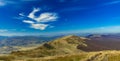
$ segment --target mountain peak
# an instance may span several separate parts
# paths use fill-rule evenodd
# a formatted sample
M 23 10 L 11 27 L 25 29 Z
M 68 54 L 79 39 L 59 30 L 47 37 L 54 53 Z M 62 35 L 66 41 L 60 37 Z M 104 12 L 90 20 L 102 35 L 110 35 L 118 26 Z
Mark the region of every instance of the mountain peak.
M 27 50 L 29 51 L 24 51 L 14 52 L 11 54 L 20 55 L 21 55 L 21 52 L 23 55 L 34 56 L 39 56 L 37 55 L 42 56 L 46 56 L 57 55 L 68 54 L 81 52 L 83 50 L 77 49 L 77 47 L 78 45 L 85 46 L 87 45 L 83 42 L 85 42 L 85 39 L 78 36 L 72 35 L 68 35 L 70 36 L 65 36 L 61 38 L 59 38 L 55 40 L 48 42 L 35 49 L 29 50 L 31 51 Z M 35 54 L 35 53 L 39 53 L 40 54 Z
M 88 39 L 84 37 L 80 37 L 75 35 L 67 35 L 69 36 L 65 36 L 59 39 L 70 39 L 75 38 L 84 39 Z
M 56 43 L 69 44 L 79 43 L 82 42 L 88 38 L 86 38 L 73 35 L 67 35 L 69 36 L 65 36 L 61 38 L 59 38 L 50 42 L 51 43 Z

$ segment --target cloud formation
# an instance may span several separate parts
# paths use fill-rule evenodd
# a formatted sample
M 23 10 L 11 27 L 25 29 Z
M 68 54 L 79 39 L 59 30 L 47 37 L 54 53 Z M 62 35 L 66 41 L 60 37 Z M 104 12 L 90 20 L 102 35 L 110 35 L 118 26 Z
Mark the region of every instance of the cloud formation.
M 5 2 L 1 0 L 0 1 L 0 6 L 4 6 L 5 4 Z
M 20 16 L 26 16 L 22 13 L 19 13 Z
M 31 28 L 43 30 L 49 25 L 47 24 L 31 24 Z
M 15 6 L 23 3 L 36 1 L 38 0 L 16 0 L 18 1 L 12 0 L 0 0 L 0 6 L 4 6 L 12 4 L 14 6 L 15 4 Z
M 37 12 L 41 10 L 38 8 L 36 9 L 35 7 L 32 12 L 28 15 L 28 17 L 38 22 L 47 22 L 56 21 L 56 20 L 58 17 L 56 13 L 51 13 L 47 12 L 40 14 L 37 18 L 35 15 L 36 11 Z
M 0 29 L 0 32 L 5 32 L 9 30 L 4 29 Z
M 27 16 L 30 18 L 36 20 L 35 13 L 41 10 L 38 8 L 34 8 L 32 12 Z
M 50 22 L 56 21 L 58 17 L 57 13 L 45 12 L 40 14 L 38 17 L 36 16 L 35 15 L 36 13 L 39 12 L 40 10 L 39 8 L 34 8 L 33 11 L 29 13 L 29 15 L 27 16 L 29 18 L 29 20 L 23 20 L 24 23 L 27 23 L 30 24 L 30 28 L 39 29 L 39 30 L 45 30 L 48 26 L 52 26 L 48 24 Z M 25 16 L 21 13 L 19 15 L 21 16 Z M 47 23 L 47 24 L 46 24 Z
M 4 6 L 10 4 L 16 4 L 18 2 L 7 0 L 0 0 L 0 6 Z
M 23 20 L 24 23 L 34 24 L 34 22 L 29 20 Z

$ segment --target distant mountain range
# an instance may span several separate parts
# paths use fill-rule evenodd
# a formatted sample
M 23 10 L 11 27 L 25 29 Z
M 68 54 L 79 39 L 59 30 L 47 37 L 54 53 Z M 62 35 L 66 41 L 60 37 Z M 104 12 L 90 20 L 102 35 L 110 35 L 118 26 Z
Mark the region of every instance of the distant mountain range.
M 22 48 L 20 47 L 28 47 L 26 48 L 35 47 L 37 44 L 37 46 L 41 44 L 45 43 L 47 44 L 42 45 L 46 47 L 47 45 L 47 47 L 52 44 L 55 46 L 57 46 L 61 48 L 62 48 L 64 47 L 60 46 L 65 44 L 58 44 L 58 43 L 54 41 L 59 40 L 59 43 L 62 43 L 60 42 L 64 43 L 65 40 L 63 41 L 62 39 L 66 39 L 64 38 L 68 37 L 68 39 L 74 39 L 71 41 L 76 41 L 76 37 L 77 38 L 81 40 L 83 40 L 79 38 L 81 38 L 86 39 L 83 44 L 87 46 L 85 47 L 86 46 L 81 46 L 79 43 L 79 41 L 76 47 L 76 49 L 78 49 L 82 51 L 95 51 L 110 50 L 120 50 L 120 34 L 111 34 L 105 35 L 95 34 L 92 34 L 88 35 L 85 37 L 74 36 L 74 37 L 72 36 L 70 37 L 62 35 L 60 36 L 47 37 L 35 36 L 16 36 L 12 37 L 0 36 L 0 53 L 1 51 L 0 55 L 2 53 L 10 53 L 12 51 L 18 51 L 18 50 Z M 65 46 L 64 46 L 65 50 L 67 48 L 66 46 L 68 46 L 66 43 Z M 67 49 L 70 51 L 73 51 L 71 50 Z M 71 44 L 70 47 L 72 46 Z
M 120 50 L 120 37 L 117 35 L 103 35 L 91 34 L 93 35 L 89 35 L 86 37 L 81 37 L 72 35 L 68 36 L 65 36 L 61 38 L 56 39 L 52 41 L 50 41 L 46 43 L 45 43 L 42 45 L 36 48 L 36 49 L 24 51 L 20 51 L 12 52 L 13 55 L 21 56 L 24 55 L 22 56 L 35 57 L 39 57 L 50 56 L 66 54 L 76 53 L 81 52 L 96 51 L 111 50 Z
M 111 57 L 116 57 L 120 57 L 117 55 L 118 56 L 113 56 L 111 55 L 115 55 L 117 54 L 116 53 L 120 54 L 120 51 L 116 51 L 116 50 L 120 50 L 120 36 L 119 34 L 109 35 L 92 34 L 89 35 L 85 37 L 83 37 L 72 35 L 66 36 L 60 37 L 62 36 L 57 36 L 49 39 L 52 41 L 42 42 L 39 43 L 41 44 L 35 44 L 37 43 L 32 41 L 37 40 L 35 41 L 40 40 L 44 40 L 42 39 L 47 40 L 43 38 L 38 39 L 33 37 L 16 37 L 10 38 L 11 42 L 12 40 L 16 40 L 15 45 L 10 44 L 10 46 L 5 46 L 0 48 L 0 54 L 2 50 L 2 53 L 11 53 L 7 55 L 9 56 L 0 56 L 0 60 L 6 60 L 8 59 L 12 61 L 15 60 L 15 61 L 19 60 L 30 61 L 28 60 L 35 61 L 65 61 L 63 60 L 70 61 L 81 61 L 79 60 L 84 61 L 101 61 L 112 60 Z M 33 46 L 25 47 L 23 50 L 18 48 L 22 48 L 18 46 L 24 46 L 23 47 L 29 45 L 29 43 L 32 44 L 32 43 L 37 45 L 39 45 L 33 48 L 31 47 Z M 24 42 L 25 41 L 26 43 L 20 44 L 16 41 L 20 41 L 18 40 L 23 40 L 19 42 Z M 30 42 L 29 39 L 30 39 L 31 39 Z M 24 40 L 28 40 L 28 41 L 26 41 Z M 23 44 L 28 44 L 26 45 Z M 117 58 L 115 58 L 117 59 L 119 58 Z M 120 60 L 116 60 L 118 61 Z M 81 60 L 82 59 L 84 60 Z
M 59 37 L 62 37 L 60 36 L 48 37 L 34 36 L 18 36 L 10 37 L 0 36 L 0 47 L 5 46 L 25 46 L 33 44 L 39 44 L 45 42 L 47 42 L 51 40 L 55 39 Z
M 7 54 L 11 52 L 12 51 L 16 51 L 22 48 L 23 47 L 29 48 L 30 47 L 35 47 L 36 45 L 44 43 L 55 39 L 60 37 L 62 36 L 45 37 L 39 36 L 18 36 L 10 37 L 4 36 L 0 36 L 0 54 Z

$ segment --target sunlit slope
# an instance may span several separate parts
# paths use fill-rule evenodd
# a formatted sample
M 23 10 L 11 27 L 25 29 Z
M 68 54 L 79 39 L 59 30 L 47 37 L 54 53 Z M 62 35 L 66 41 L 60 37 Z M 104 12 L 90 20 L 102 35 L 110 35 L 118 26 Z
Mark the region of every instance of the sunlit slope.
M 39 46 L 36 48 L 26 50 L 16 51 L 12 52 L 10 55 L 4 56 L 0 56 L 0 60 L 7 61 L 120 61 L 120 51 L 112 50 L 110 48 L 110 50 L 106 48 L 100 44 L 95 43 L 95 41 L 91 41 L 91 39 L 86 38 L 72 35 L 68 35 L 70 36 L 67 36 L 60 38 L 57 39 L 43 44 Z
M 79 37 L 77 36 L 70 35 L 68 36 L 64 36 L 66 37 L 59 38 L 50 42 L 48 42 L 37 48 L 25 51 L 19 51 L 10 53 L 13 55 L 20 56 L 35 57 L 40 57 L 51 56 L 58 55 L 71 54 L 75 53 L 84 52 L 76 47 L 78 47 L 78 45 L 85 47 L 87 46 L 85 43 L 86 38 Z
M 54 56 L 40 57 L 34 57 L 36 58 L 30 57 L 17 57 L 13 55 L 4 56 L 0 56 L 0 60 L 7 61 L 120 61 L 120 51 L 100 51 L 98 52 L 86 52 L 71 54 L 62 55 Z

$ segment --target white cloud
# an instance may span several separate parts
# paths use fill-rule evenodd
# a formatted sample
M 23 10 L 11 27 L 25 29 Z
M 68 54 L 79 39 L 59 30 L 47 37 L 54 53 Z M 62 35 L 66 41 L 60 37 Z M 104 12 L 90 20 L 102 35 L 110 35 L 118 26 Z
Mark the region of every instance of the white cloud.
M 57 17 L 58 18 L 56 13 L 42 13 L 39 17 L 35 19 L 37 22 L 47 22 L 56 21 Z
M 47 12 L 41 13 L 38 17 L 34 15 L 36 14 L 36 13 L 40 11 L 40 9 L 38 8 L 34 8 L 32 12 L 31 11 L 27 17 L 32 20 L 23 20 L 24 23 L 26 23 L 30 24 L 30 27 L 35 29 L 44 30 L 49 26 L 52 26 L 48 24 L 50 23 L 49 22 L 52 22 L 57 20 L 58 16 L 56 13 Z M 24 14 L 20 13 L 19 15 L 22 16 L 26 16 Z M 46 23 L 47 21 L 47 24 L 44 23 Z
M 0 6 L 4 6 L 12 4 L 12 6 L 16 6 L 22 4 L 23 3 L 36 1 L 38 0 L 17 0 L 19 1 L 11 0 L 0 0 Z
M 46 30 L 44 29 L 49 25 L 47 24 L 31 24 L 31 28 L 42 30 Z
M 34 8 L 32 12 L 28 15 L 28 17 L 38 22 L 49 22 L 54 21 L 58 18 L 56 13 L 51 13 L 47 12 L 40 14 L 37 18 L 35 15 L 36 11 L 37 12 L 41 10 L 38 8 Z
M 0 0 L 0 6 L 4 6 L 10 4 L 16 4 L 18 2 L 7 0 Z
M 6 5 L 6 3 L 2 1 L 0 1 L 0 6 L 2 6 Z
M 26 16 L 22 13 L 19 13 L 20 16 Z
M 34 24 L 34 22 L 29 20 L 23 20 L 24 23 Z
M 5 32 L 9 30 L 4 29 L 0 29 L 0 32 Z
M 36 16 L 35 18 L 35 13 L 41 10 L 38 8 L 34 8 L 32 12 L 28 15 L 28 17 L 35 20 Z

